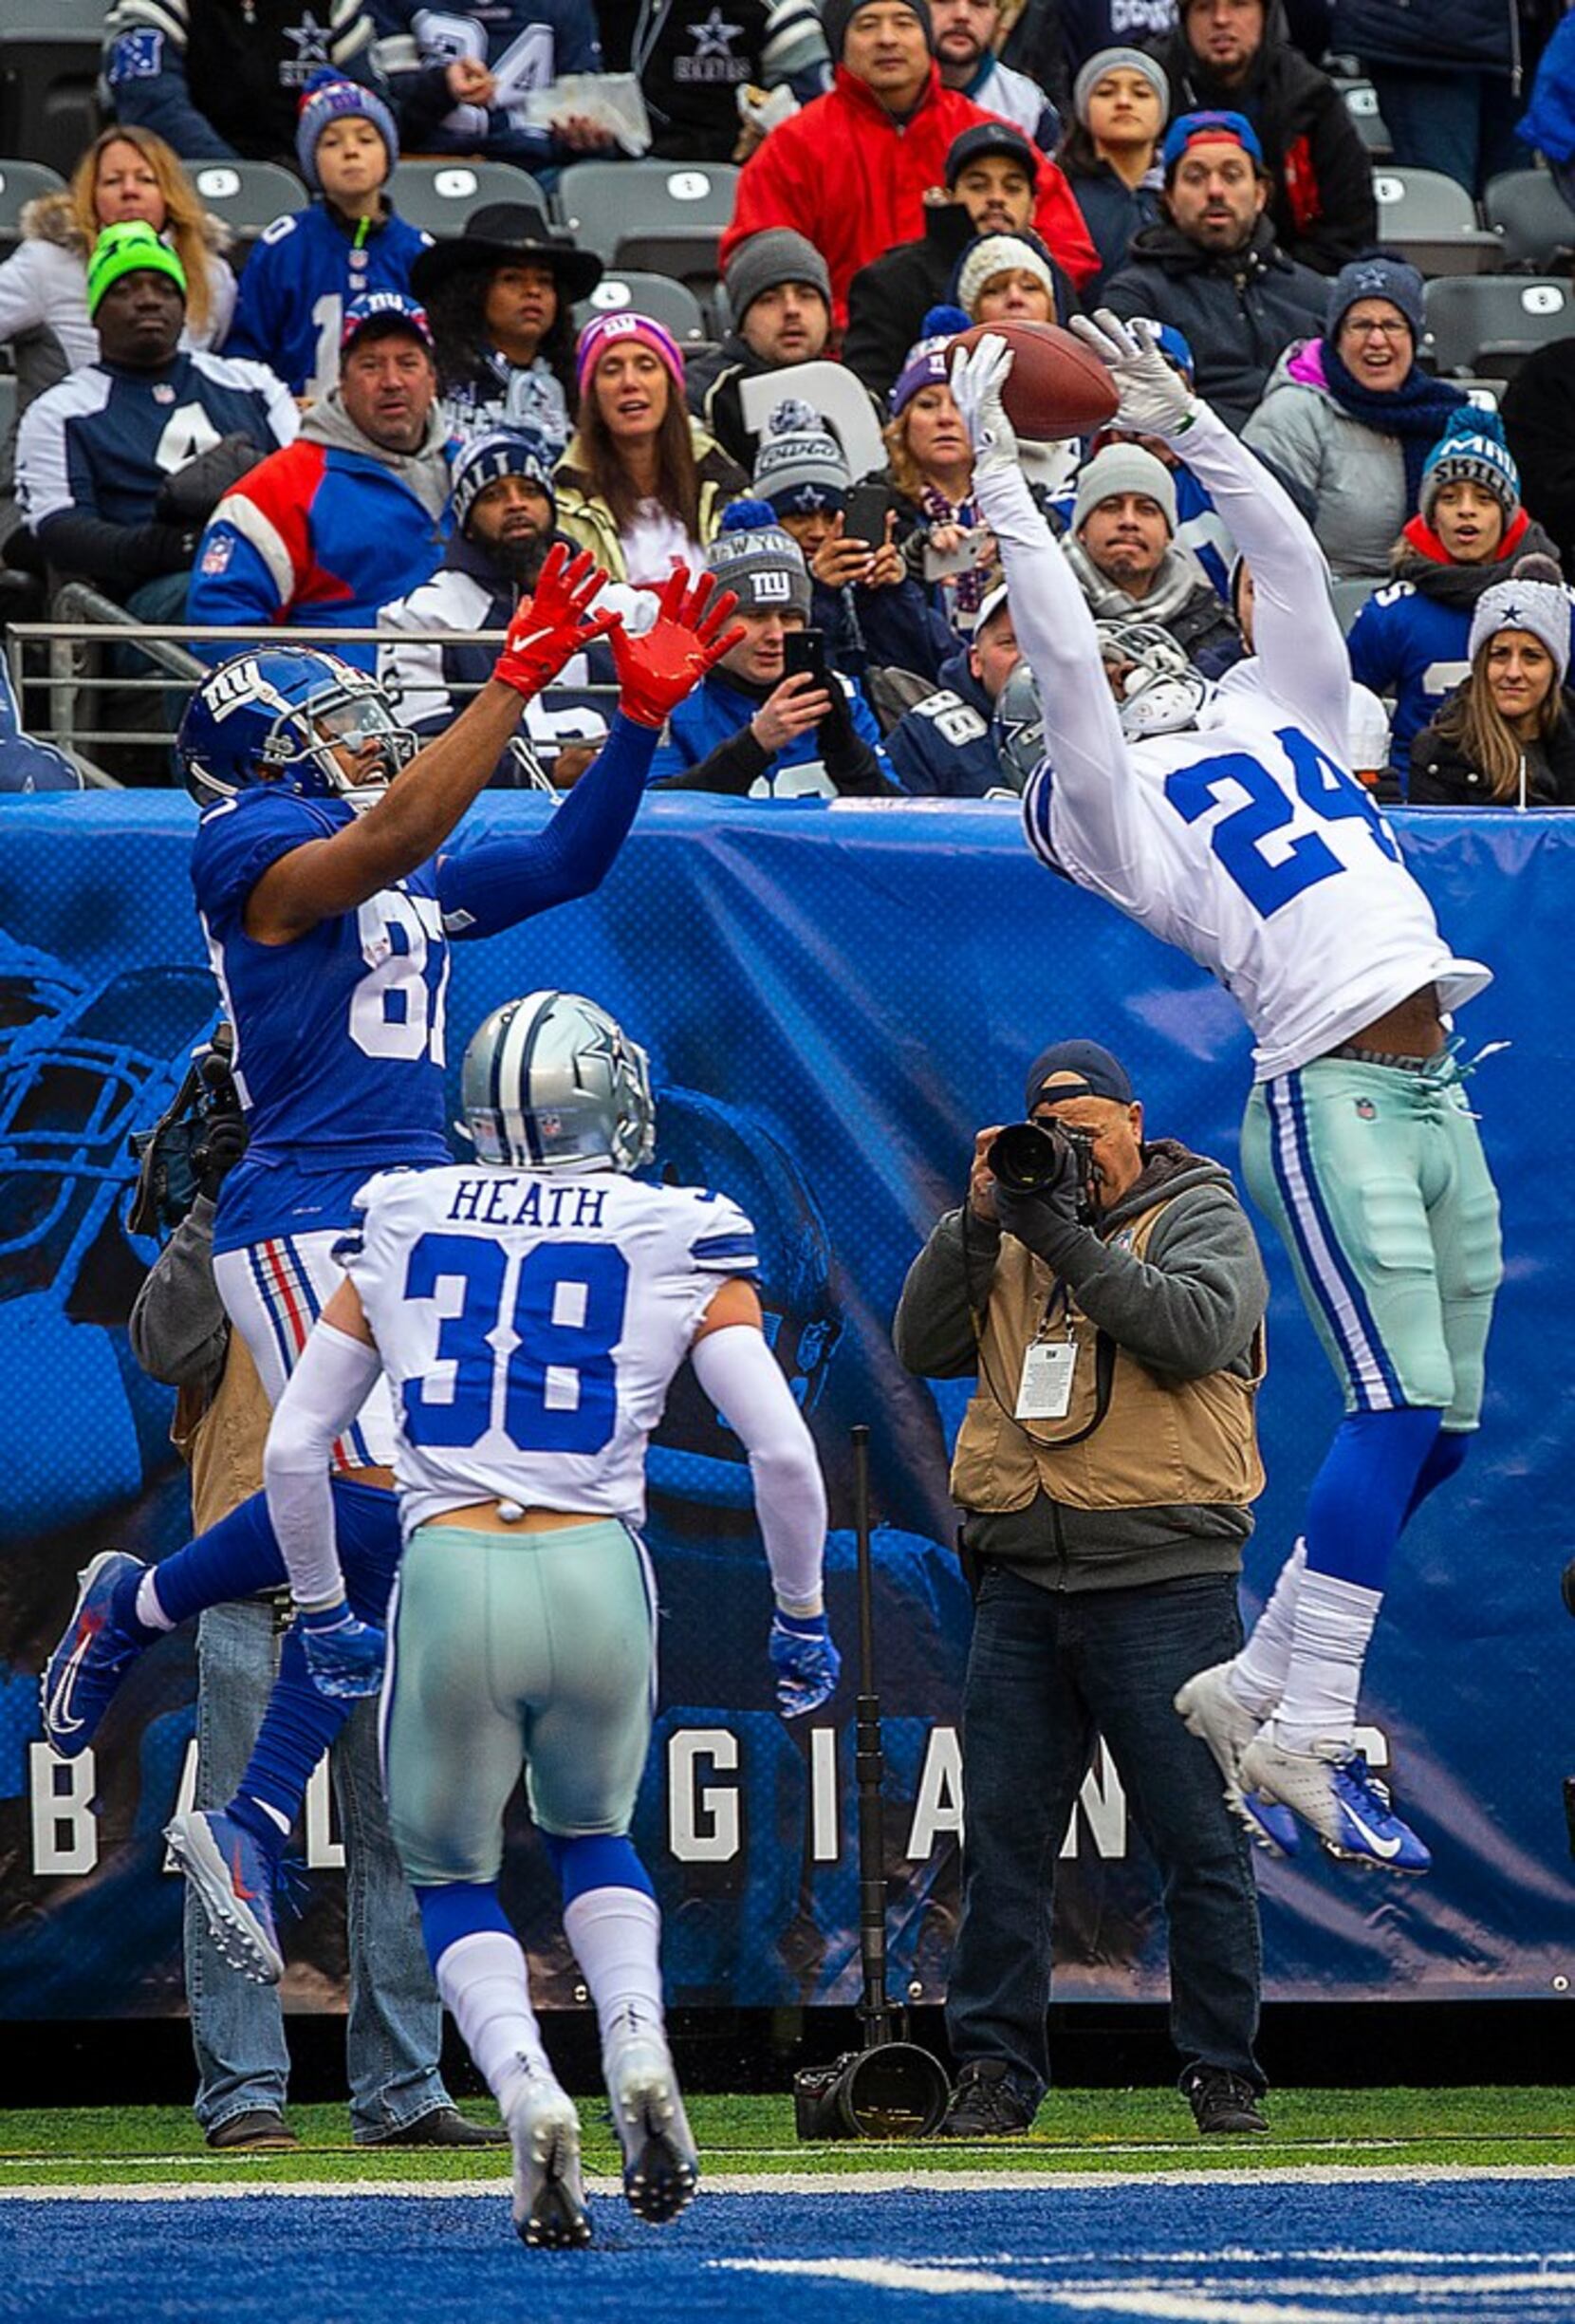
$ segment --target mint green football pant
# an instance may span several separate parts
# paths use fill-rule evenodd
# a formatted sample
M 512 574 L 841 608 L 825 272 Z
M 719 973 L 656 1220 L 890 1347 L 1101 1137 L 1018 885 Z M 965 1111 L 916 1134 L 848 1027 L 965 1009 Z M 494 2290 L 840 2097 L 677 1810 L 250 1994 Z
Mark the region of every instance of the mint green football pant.
M 1475 1429 L 1482 1406 L 1486 1343 L 1502 1270 L 1498 1199 L 1453 1055 L 1446 1050 L 1420 1071 L 1330 1056 L 1255 1087 L 1246 1107 L 1241 1143 L 1243 1176 L 1255 1203 L 1276 1227 L 1289 1254 L 1303 1300 L 1343 1386 L 1348 1412 L 1433 1407 L 1448 1430 Z
M 623 1834 L 629 1826 L 648 1750 L 656 1683 L 654 1580 L 642 1544 L 628 1526 L 607 1519 L 549 1532 L 505 1534 L 437 1523 L 418 1527 L 404 1552 L 390 1611 L 390 1654 L 381 1704 L 383 1757 L 392 1831 L 408 1878 L 415 1887 L 495 1881 L 501 1869 L 505 1811 L 523 1766 L 530 1813 L 539 1829 L 556 1835 Z

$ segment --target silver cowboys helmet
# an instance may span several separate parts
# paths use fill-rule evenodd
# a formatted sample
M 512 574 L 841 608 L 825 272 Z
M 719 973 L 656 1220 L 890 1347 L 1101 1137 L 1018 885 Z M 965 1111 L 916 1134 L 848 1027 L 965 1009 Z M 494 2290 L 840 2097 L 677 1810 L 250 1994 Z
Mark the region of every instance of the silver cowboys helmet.
M 1200 712 L 1215 691 L 1212 683 L 1195 667 L 1170 633 L 1158 623 L 1107 621 L 1096 623 L 1104 663 L 1118 667 L 1129 664 L 1118 694 L 1118 711 L 1123 734 L 1129 742 L 1195 727 Z
M 1005 786 L 1021 794 L 1046 754 L 1043 714 L 1037 688 L 1027 660 L 1022 660 L 1011 671 L 997 699 L 992 721 L 992 739 Z
M 524 1168 L 565 1171 L 605 1167 L 631 1174 L 651 1159 L 655 1142 L 655 1110 L 646 1054 L 598 1004 L 578 994 L 542 990 L 503 1005 L 486 1018 L 468 1045 L 461 1070 L 462 1122 L 481 1160 Z

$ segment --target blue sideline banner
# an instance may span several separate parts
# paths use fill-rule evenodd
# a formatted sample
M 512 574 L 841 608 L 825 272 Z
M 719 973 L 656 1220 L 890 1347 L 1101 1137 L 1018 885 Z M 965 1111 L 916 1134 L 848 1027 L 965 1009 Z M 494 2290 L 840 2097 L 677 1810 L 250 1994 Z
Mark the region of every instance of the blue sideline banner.
M 673 798 L 650 802 L 601 894 L 490 942 L 456 947 L 449 1013 L 451 1068 L 481 1015 L 505 997 L 548 984 L 581 988 L 610 1007 L 653 1053 L 662 1168 L 734 1195 L 760 1227 L 769 1332 L 813 1429 L 831 1488 L 830 1612 L 846 1656 L 856 1645 L 847 1430 L 862 1420 L 874 1430 L 879 1671 L 887 1718 L 894 1963 L 913 1999 L 941 1997 L 956 1913 L 960 1797 L 956 1718 L 970 1612 L 954 1556 L 946 1468 L 966 1386 L 908 1380 L 887 1336 L 905 1270 L 939 1214 L 961 1199 L 975 1127 L 1019 1115 L 1026 1064 L 1052 1037 L 1092 1035 L 1123 1056 L 1157 1133 L 1235 1162 L 1251 1046 L 1232 1002 L 1181 958 L 1029 859 L 1012 809 L 990 804 L 772 804 Z M 166 1440 L 172 1403 L 131 1361 L 124 1321 L 153 1248 L 128 1236 L 129 1132 L 157 1119 L 215 1011 L 186 872 L 195 809 L 170 793 L 6 802 L 0 833 L 0 2018 L 171 2013 L 181 2005 L 180 1892 L 159 1832 L 193 1783 L 193 1643 L 176 1633 L 138 1664 L 94 1754 L 57 1763 L 39 1738 L 36 1678 L 87 1554 L 110 1542 L 157 1559 L 187 1536 L 186 1481 Z M 1575 1757 L 1575 1634 L 1558 1602 L 1575 1446 L 1575 1232 L 1566 1182 L 1575 1035 L 1566 1005 L 1575 828 L 1569 817 L 1402 818 L 1404 845 L 1456 950 L 1492 962 L 1498 981 L 1462 1015 L 1465 1052 L 1508 1040 L 1469 1082 L 1504 1200 L 1508 1273 L 1492 1344 L 1486 1422 L 1463 1474 L 1428 1504 L 1403 1543 L 1367 1673 L 1368 1742 L 1436 1857 L 1426 1880 L 1393 1883 L 1305 1852 L 1260 1874 L 1271 1998 L 1528 1998 L 1563 1992 L 1575 1965 L 1575 1902 L 1559 1789 Z M 649 1538 L 662 1597 L 660 1709 L 636 1831 L 663 1905 L 668 1987 L 677 2003 L 756 2006 L 852 2000 L 857 1988 L 851 1684 L 806 1726 L 776 1719 L 765 1650 L 770 1599 L 737 1443 L 684 1374 L 652 1456 Z M 1063 1999 L 1152 1999 L 1164 1993 L 1164 1946 L 1152 1868 L 1102 1753 L 1091 1770 L 1062 1856 L 1057 1990 Z M 1269 1479 L 1243 1583 L 1250 1616 L 1278 1570 L 1340 1402 L 1277 1248 L 1262 1431 Z M 319 1781 L 297 1843 L 308 1870 L 287 1938 L 288 2006 L 342 2007 L 343 1896 L 332 1800 Z M 548 2006 L 579 1999 L 544 1859 L 517 1806 L 504 1885 Z M 485 801 L 476 825 L 534 827 L 547 804 L 522 795 Z

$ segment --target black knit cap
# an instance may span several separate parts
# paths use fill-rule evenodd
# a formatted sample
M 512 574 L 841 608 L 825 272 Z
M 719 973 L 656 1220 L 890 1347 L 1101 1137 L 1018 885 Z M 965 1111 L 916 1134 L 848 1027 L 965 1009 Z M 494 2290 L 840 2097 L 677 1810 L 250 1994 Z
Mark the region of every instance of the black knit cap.
M 861 7 L 873 4 L 873 0 L 824 0 L 820 10 L 823 28 L 833 63 L 840 65 L 848 25 Z M 907 6 L 920 26 L 930 53 L 935 54 L 935 42 L 925 0 L 901 0 L 902 5 Z

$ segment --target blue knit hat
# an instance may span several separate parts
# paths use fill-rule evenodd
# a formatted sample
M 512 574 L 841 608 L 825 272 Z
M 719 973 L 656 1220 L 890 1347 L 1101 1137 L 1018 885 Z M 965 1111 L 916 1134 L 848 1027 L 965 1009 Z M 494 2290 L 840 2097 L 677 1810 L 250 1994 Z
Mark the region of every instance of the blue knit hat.
M 463 535 L 475 502 L 491 485 L 509 475 L 519 476 L 546 495 L 555 519 L 556 506 L 552 449 L 540 434 L 521 429 L 498 428 L 478 435 L 465 443 L 454 462 L 452 474 L 451 492 L 455 528 Z
M 347 79 L 327 67 L 313 74 L 302 93 L 296 134 L 296 155 L 302 177 L 312 192 L 321 194 L 323 189 L 316 164 L 316 144 L 332 121 L 343 118 L 362 118 L 372 124 L 382 140 L 387 157 L 387 170 L 390 175 L 399 159 L 399 139 L 394 116 L 386 102 L 372 90 Z
M 1507 523 L 1513 518 L 1521 506 L 1521 483 L 1518 468 L 1508 447 L 1498 412 L 1468 404 L 1461 407 L 1425 458 L 1418 492 L 1418 510 L 1430 526 L 1436 495 L 1445 484 L 1470 480 L 1491 493 L 1502 504 Z
M 1364 298 L 1382 298 L 1397 307 L 1409 325 L 1414 345 L 1420 344 L 1424 328 L 1424 279 L 1419 271 L 1402 259 L 1382 251 L 1373 251 L 1347 263 L 1335 277 L 1329 296 L 1325 336 L 1333 341 L 1348 310 Z
M 943 306 L 931 308 L 923 318 L 920 337 L 909 350 L 898 379 L 888 397 L 888 409 L 891 419 L 899 418 L 909 403 L 924 387 L 949 381 L 951 366 L 951 343 L 955 336 L 971 328 L 969 316 L 959 307 Z

